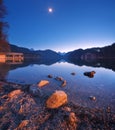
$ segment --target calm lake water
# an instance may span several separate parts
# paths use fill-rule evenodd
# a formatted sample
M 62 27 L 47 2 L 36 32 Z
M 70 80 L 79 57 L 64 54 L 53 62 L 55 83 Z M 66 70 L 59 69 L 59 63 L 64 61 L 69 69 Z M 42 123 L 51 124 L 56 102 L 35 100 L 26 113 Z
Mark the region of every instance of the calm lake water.
M 41 80 L 45 79 L 50 81 L 50 84 L 44 88 L 48 90 L 48 92 L 51 92 L 57 90 L 62 90 L 66 91 L 69 97 L 69 100 L 76 104 L 78 104 L 82 106 L 94 108 L 105 108 L 109 106 L 110 106 L 113 111 L 115 110 L 115 71 L 101 67 L 92 67 L 84 65 L 80 66 L 65 62 L 58 62 L 51 65 L 39 64 L 29 64 L 23 65 L 25 64 L 17 65 L 0 64 L 0 77 L 5 79 L 8 81 L 17 83 L 28 84 L 34 84 L 40 81 Z M 55 76 L 60 76 L 64 78 L 67 82 L 67 86 L 65 87 L 61 87 L 61 83 L 60 82 L 55 80 Z M 93 69 L 96 73 L 93 78 L 86 77 L 83 73 L 87 71 L 93 71 Z M 94 96 L 96 97 L 96 101 L 94 101 L 90 100 L 89 96 Z M 52 78 L 48 78 L 47 75 L 50 74 L 54 77 Z M 71 75 L 72 71 L 73 72 L 77 73 L 75 75 Z

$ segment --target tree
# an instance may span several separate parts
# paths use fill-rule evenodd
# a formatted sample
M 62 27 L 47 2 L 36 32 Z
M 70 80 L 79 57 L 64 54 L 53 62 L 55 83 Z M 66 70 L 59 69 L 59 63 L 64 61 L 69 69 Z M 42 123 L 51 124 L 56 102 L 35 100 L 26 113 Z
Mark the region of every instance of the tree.
M 6 9 L 3 3 L 3 0 L 0 0 L 0 52 L 9 52 L 10 50 L 10 46 L 7 40 L 7 36 L 6 29 L 8 27 L 8 23 L 3 21 L 3 19 L 7 13 L 6 10 Z

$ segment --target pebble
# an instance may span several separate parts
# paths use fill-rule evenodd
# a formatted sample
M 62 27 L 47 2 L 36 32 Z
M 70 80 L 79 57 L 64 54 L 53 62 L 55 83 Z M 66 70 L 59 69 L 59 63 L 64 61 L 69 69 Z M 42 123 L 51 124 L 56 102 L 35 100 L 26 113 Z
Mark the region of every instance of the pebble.
M 111 112 L 111 107 L 108 106 L 106 111 L 109 113 Z
M 61 77 L 56 77 L 55 79 L 59 81 L 63 81 L 63 78 Z
M 62 85 L 60 86 L 65 87 L 67 83 L 65 79 L 64 81 L 63 79 L 62 84 Z
M 53 78 L 53 76 L 49 74 L 48 77 L 49 78 Z
M 71 75 L 75 75 L 77 73 L 73 72 L 72 71 Z
M 94 96 L 90 96 L 89 98 L 94 101 L 96 100 L 96 97 Z

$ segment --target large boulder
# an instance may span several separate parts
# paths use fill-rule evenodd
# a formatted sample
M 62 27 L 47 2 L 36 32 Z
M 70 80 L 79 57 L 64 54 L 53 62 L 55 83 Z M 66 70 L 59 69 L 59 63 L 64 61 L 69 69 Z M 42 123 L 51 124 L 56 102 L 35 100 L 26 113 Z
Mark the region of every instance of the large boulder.
M 57 91 L 55 92 L 50 96 L 46 102 L 47 109 L 48 108 L 54 109 L 59 107 L 66 103 L 67 103 L 67 94 L 63 91 Z

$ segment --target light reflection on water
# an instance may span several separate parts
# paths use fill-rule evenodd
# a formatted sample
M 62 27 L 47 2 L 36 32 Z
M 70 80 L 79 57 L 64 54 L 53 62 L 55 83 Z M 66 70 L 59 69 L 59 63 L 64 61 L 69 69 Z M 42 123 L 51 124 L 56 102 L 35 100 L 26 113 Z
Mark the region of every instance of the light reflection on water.
M 44 88 L 49 90 L 47 91 L 53 91 L 56 89 L 60 90 L 60 89 L 65 91 L 67 92 L 69 96 L 69 100 L 77 104 L 88 107 L 99 107 L 97 108 L 111 106 L 112 109 L 115 110 L 115 105 L 114 107 L 115 101 L 115 72 L 109 69 L 101 68 L 103 67 L 98 68 L 83 66 L 79 66 L 65 62 L 60 62 L 62 63 L 56 63 L 48 66 L 46 65 L 39 65 L 35 64 L 23 67 L 20 67 L 13 70 L 13 69 L 8 72 L 6 79 L 9 81 L 17 83 L 32 84 L 34 84 L 38 82 L 43 79 L 49 80 L 50 82 L 49 86 L 48 86 Z M 63 88 L 59 86 L 61 84 L 54 79 L 56 76 L 60 76 L 64 78 L 67 82 L 67 86 Z M 92 71 L 92 70 L 96 71 L 94 78 L 89 78 L 83 75 L 84 72 L 88 71 Z M 89 96 L 94 96 L 96 97 L 96 101 L 91 101 L 89 98 Z M 50 79 L 46 76 L 49 74 L 52 74 L 54 78 Z M 76 73 L 76 75 L 71 75 L 72 71 Z

